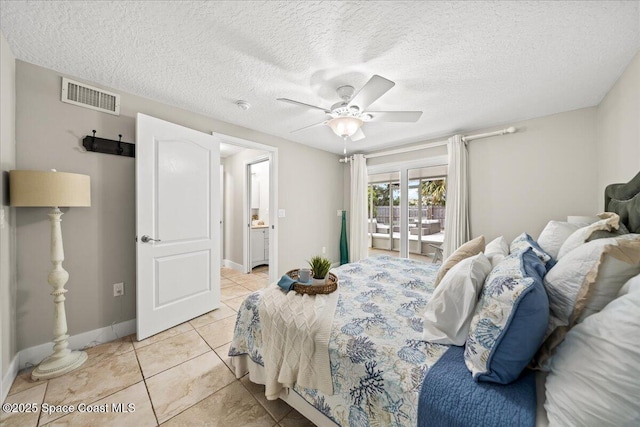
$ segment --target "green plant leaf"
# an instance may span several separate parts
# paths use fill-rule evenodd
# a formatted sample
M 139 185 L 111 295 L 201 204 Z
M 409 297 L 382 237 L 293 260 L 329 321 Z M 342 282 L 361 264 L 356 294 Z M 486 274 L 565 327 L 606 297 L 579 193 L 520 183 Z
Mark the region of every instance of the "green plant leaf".
M 315 256 L 310 259 L 312 260 L 307 261 L 312 271 L 313 277 L 317 279 L 321 279 L 326 277 L 331 267 L 331 261 L 326 258 L 319 256 Z

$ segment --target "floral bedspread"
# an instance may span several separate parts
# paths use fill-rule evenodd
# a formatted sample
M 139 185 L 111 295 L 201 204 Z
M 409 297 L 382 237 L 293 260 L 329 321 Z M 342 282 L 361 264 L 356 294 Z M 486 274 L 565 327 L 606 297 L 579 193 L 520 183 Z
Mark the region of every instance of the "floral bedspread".
M 417 426 L 418 399 L 423 379 L 428 371 L 449 347 L 422 341 L 422 313 L 433 291 L 433 284 L 438 266 L 407 259 L 381 256 L 368 258 L 360 262 L 344 265 L 332 270 L 339 278 L 339 296 L 329 344 L 329 348 L 334 394 L 326 395 L 316 390 L 294 387 L 296 392 L 321 412 L 341 426 Z M 247 297 L 238 313 L 234 336 L 229 353 L 230 357 L 246 354 L 256 363 L 263 365 L 261 353 L 262 341 L 258 305 L 261 294 L 260 290 Z

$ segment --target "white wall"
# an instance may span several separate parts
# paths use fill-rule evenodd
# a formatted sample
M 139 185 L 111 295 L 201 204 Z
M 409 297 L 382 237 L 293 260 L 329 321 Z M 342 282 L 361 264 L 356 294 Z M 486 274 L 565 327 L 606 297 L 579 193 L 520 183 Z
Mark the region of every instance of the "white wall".
M 627 182 L 640 172 L 640 53 L 638 53 L 598 106 L 596 119 L 598 171 L 597 175 L 598 205 L 600 210 L 604 209 L 604 188 L 609 184 Z
M 8 184 L 8 171 L 15 168 L 15 94 L 16 90 L 15 79 L 15 70 L 16 62 L 13 54 L 4 36 L 0 33 L 0 210 L 0 269 L 0 355 L 1 367 L 0 380 L 6 376 L 10 364 L 17 353 L 16 330 L 16 295 L 17 291 L 16 278 L 15 218 L 14 209 L 8 207 L 9 201 L 7 192 Z M 9 385 L 3 384 L 3 388 Z
M 319 252 L 322 245 L 327 247 L 327 256 L 336 262 L 339 258 L 339 221 L 335 210 L 342 208 L 343 196 L 342 168 L 337 155 L 311 148 L 277 137 L 237 126 L 208 117 L 108 88 L 121 95 L 121 116 L 114 116 L 60 102 L 61 77 L 59 73 L 17 60 L 16 65 L 16 132 L 17 166 L 24 169 L 51 169 L 88 174 L 92 182 L 92 207 L 68 209 L 62 223 L 66 257 L 64 265 L 70 274 L 66 304 L 69 333 L 73 335 L 135 318 L 135 202 L 134 159 L 96 153 L 83 153 L 79 149 L 81 139 L 95 128 L 99 136 L 117 140 L 119 134 L 124 134 L 123 141 L 133 142 L 135 131 L 135 115 L 139 112 L 207 133 L 216 132 L 276 147 L 279 151 L 279 207 L 286 210 L 286 217 L 279 220 L 279 274 L 304 264 L 304 260 Z M 50 268 L 48 239 L 49 233 L 46 209 L 29 208 L 17 210 L 18 268 L 17 334 L 18 350 L 51 341 L 53 308 L 46 278 Z M 112 284 L 125 281 L 125 296 L 113 298 Z M 226 241 L 240 238 L 235 234 L 231 234 Z M 229 108 L 237 109 L 231 102 Z
M 592 215 L 597 213 L 596 179 L 595 108 L 586 108 L 510 124 L 518 129 L 517 133 L 472 141 L 468 143 L 469 156 L 470 204 L 471 231 L 473 236 L 483 235 L 489 240 L 502 235 L 509 241 L 524 231 L 536 238 L 549 220 L 566 220 L 566 215 Z M 500 128 L 479 129 L 478 133 L 489 132 Z

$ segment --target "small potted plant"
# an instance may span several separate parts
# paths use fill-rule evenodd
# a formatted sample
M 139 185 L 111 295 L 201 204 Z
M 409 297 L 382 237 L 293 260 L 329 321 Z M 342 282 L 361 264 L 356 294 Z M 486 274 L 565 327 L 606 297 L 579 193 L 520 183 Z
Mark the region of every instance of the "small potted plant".
M 326 282 L 326 278 L 331 267 L 331 261 L 327 259 L 320 256 L 313 256 L 308 263 L 312 271 L 313 281 L 313 285 L 324 285 Z

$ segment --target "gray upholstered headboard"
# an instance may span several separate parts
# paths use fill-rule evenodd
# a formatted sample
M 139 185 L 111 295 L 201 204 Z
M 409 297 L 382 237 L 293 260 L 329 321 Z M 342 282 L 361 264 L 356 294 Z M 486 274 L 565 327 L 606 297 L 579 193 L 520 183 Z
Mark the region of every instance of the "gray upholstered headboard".
M 632 180 L 625 184 L 612 184 L 607 186 L 605 190 L 605 211 L 617 213 L 620 217 L 620 221 L 623 222 L 631 233 L 640 233 L 640 171 Z

